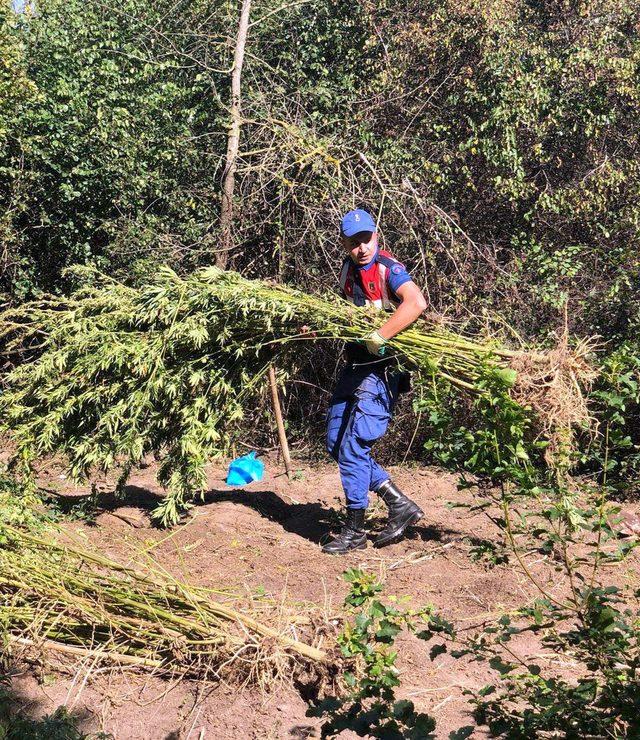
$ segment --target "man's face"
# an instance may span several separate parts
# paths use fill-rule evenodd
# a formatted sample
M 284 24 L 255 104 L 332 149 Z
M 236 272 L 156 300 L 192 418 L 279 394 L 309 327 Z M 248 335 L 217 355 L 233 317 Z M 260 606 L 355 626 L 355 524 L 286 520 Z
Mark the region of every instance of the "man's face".
M 342 243 L 345 249 L 354 263 L 358 265 L 365 265 L 373 259 L 377 248 L 378 243 L 377 232 L 364 231 L 357 233 L 350 237 L 342 236 Z

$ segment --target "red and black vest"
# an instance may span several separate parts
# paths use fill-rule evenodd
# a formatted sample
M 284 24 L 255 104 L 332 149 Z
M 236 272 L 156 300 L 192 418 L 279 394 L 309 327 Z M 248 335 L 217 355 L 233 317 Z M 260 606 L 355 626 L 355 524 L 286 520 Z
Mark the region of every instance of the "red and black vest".
M 340 276 L 340 283 L 343 295 L 347 300 L 360 307 L 370 305 L 388 311 L 392 311 L 401 303 L 389 284 L 389 276 L 392 269 L 405 268 L 389 253 L 379 249 L 368 267 L 359 269 L 350 258 L 345 259 L 342 266 Z M 347 361 L 356 365 L 362 364 L 373 371 L 377 369 L 382 369 L 393 362 L 393 358 L 386 358 L 374 359 L 362 344 L 358 342 L 347 342 L 345 349 Z
M 401 303 L 389 285 L 389 272 L 395 266 L 402 265 L 389 253 L 379 249 L 371 263 L 365 268 L 359 269 L 350 258 L 345 259 L 340 274 L 340 283 L 344 298 L 358 306 L 372 305 L 390 312 Z

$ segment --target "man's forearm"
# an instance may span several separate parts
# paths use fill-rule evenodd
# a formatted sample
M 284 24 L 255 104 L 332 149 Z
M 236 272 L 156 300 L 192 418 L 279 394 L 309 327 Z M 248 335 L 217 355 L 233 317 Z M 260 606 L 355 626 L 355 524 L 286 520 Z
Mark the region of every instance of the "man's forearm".
M 381 336 L 385 339 L 390 339 L 413 323 L 423 312 L 428 307 L 424 298 L 412 298 L 404 300 L 388 320 L 382 325 L 378 331 Z

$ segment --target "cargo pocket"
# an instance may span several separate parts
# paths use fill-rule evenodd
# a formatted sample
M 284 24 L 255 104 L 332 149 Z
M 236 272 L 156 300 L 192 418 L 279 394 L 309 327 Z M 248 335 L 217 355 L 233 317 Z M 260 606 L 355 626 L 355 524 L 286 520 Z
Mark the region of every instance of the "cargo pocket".
M 353 432 L 358 439 L 367 444 L 371 444 L 382 436 L 386 432 L 391 416 L 388 406 L 381 397 L 372 395 L 367 393 L 358 396 L 355 406 L 354 413 L 354 421 Z

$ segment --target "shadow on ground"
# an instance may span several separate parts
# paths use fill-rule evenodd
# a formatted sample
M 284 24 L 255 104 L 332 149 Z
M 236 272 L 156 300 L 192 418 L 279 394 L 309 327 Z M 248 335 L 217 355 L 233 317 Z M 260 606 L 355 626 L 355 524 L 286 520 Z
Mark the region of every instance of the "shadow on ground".
M 10 677 L 11 671 L 1 676 L 3 684 L 0 688 L 0 737 L 18 740 L 41 740 L 45 738 L 54 738 L 58 740 L 81 740 L 88 737 L 83 730 L 93 719 L 91 713 L 85 710 L 77 711 L 70 711 L 64 706 L 59 706 L 51 713 L 43 716 L 41 702 L 21 696 L 19 692 L 11 686 Z
M 289 503 L 272 491 L 255 491 L 248 492 L 241 489 L 232 491 L 226 490 L 211 490 L 205 496 L 205 503 L 228 502 L 246 506 L 256 511 L 265 518 L 280 525 L 285 530 L 315 543 L 319 543 L 325 540 L 330 531 L 340 527 L 340 519 L 338 513 L 333 509 L 325 507 L 320 502 L 304 503 Z
M 245 506 L 254 510 L 266 519 L 278 524 L 285 530 L 316 544 L 325 542 L 340 529 L 342 521 L 340 512 L 316 502 L 306 503 L 289 502 L 271 490 L 249 491 L 242 489 L 212 490 L 205 492 L 203 499 L 196 499 L 195 506 L 226 502 Z M 93 509 L 89 504 L 87 497 L 56 495 L 56 507 L 63 514 L 78 513 L 85 509 L 93 515 L 81 517 L 91 525 L 96 516 L 103 513 L 114 513 L 122 507 L 135 507 L 148 513 L 154 510 L 163 498 L 161 494 L 136 485 L 126 485 L 120 495 L 111 492 L 99 493 L 93 500 Z M 456 530 L 420 523 L 406 531 L 405 539 L 429 542 L 445 542 L 461 533 Z M 370 533 L 373 537 L 384 525 L 384 516 L 370 525 Z
M 318 502 L 308 503 L 289 503 L 272 491 L 247 492 L 243 490 L 233 491 L 224 490 L 220 491 L 211 490 L 205 496 L 205 503 L 226 502 L 243 505 L 253 509 L 269 520 L 278 523 L 287 531 L 295 534 L 315 543 L 325 542 L 331 535 L 339 530 L 342 520 L 339 512 L 334 509 L 328 508 Z M 434 541 L 446 541 L 451 535 L 460 534 L 454 530 L 418 525 L 407 530 L 405 538 L 411 540 Z M 375 535 L 375 530 L 385 526 L 382 519 L 370 533 Z

